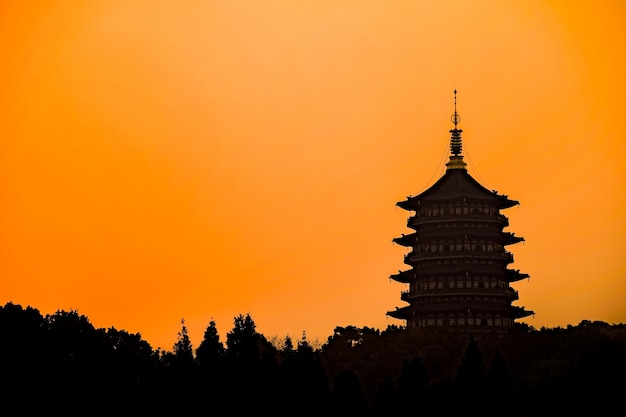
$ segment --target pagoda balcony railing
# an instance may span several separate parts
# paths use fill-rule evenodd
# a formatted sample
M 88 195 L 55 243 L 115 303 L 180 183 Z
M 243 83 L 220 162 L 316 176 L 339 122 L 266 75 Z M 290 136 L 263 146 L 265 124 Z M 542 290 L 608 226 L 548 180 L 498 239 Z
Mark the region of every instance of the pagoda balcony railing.
M 501 214 L 499 214 L 496 216 L 503 226 L 504 227 L 509 226 L 509 219 L 505 216 Z
M 502 259 L 507 263 L 514 263 L 513 253 L 507 252 L 469 251 L 428 252 L 417 252 L 412 251 L 405 255 L 404 260 L 405 264 L 411 264 L 425 260 L 448 259 L 456 259 L 458 260 L 466 258 L 498 259 Z
M 509 219 L 505 216 L 501 214 L 448 214 L 450 215 L 427 216 L 428 217 L 420 216 L 413 216 L 408 218 L 407 222 L 407 226 L 414 229 L 419 226 L 434 223 L 440 223 L 443 221 L 447 222 L 466 221 L 473 221 L 480 222 L 491 221 L 497 223 L 503 227 L 509 226 Z
M 441 297 L 457 297 L 478 296 L 493 297 L 494 295 L 498 295 L 502 296 L 506 295 L 509 300 L 508 302 L 514 301 L 519 299 L 518 292 L 512 289 L 508 289 L 504 290 L 496 288 L 438 288 L 436 289 L 423 289 L 415 291 L 407 290 L 401 292 L 401 300 L 407 302 L 422 298 L 429 298 L 434 296 Z
M 507 289 L 507 293 L 511 296 L 512 300 L 517 300 L 519 299 L 519 295 L 518 291 L 510 287 Z

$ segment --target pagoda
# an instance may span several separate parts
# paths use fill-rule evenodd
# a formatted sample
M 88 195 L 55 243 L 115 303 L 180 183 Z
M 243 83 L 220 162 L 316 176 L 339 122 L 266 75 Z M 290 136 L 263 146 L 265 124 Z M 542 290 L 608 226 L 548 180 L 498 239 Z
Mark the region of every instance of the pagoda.
M 530 276 L 508 267 L 514 260 L 512 254 L 506 250 L 507 246 L 524 241 L 524 238 L 503 230 L 509 225 L 508 219 L 499 211 L 518 205 L 519 202 L 487 189 L 468 174 L 462 154 L 461 130 L 458 126 L 460 117 L 456 110 L 456 94 L 455 90 L 450 147 L 451 153 L 445 174 L 424 192 L 397 203 L 399 207 L 410 212 L 407 226 L 415 232 L 394 238 L 393 242 L 411 249 L 403 260 L 410 268 L 389 276 L 395 281 L 408 285 L 408 289 L 401 292 L 401 300 L 409 304 L 387 312 L 388 316 L 406 321 L 406 328 L 425 327 L 439 327 L 451 330 L 470 331 L 508 331 L 517 319 L 529 316 L 535 313 L 513 305 L 518 298 L 518 292 L 509 285 Z

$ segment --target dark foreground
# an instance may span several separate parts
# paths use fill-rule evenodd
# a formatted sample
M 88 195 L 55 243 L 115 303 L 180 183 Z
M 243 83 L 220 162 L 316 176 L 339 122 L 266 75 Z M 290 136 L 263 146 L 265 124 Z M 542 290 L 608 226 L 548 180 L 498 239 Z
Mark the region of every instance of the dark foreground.
M 322 346 L 315 348 L 304 337 L 295 343 L 289 338 L 271 343 L 259 333 L 250 315 L 237 317 L 225 343 L 220 342 L 214 322 L 209 323 L 203 341 L 196 349 L 190 344 L 184 322 L 172 351 L 155 350 L 137 334 L 130 334 L 122 330 L 94 328 L 86 317 L 72 311 L 43 316 L 35 309 L 9 303 L 0 308 L 0 405 L 4 415 L 23 415 L 59 413 L 67 415 L 186 415 L 239 415 L 245 413 L 270 413 L 274 415 L 336 415 L 385 416 L 400 413 L 415 416 L 604 416 L 623 411 L 626 391 L 626 325 L 584 321 L 575 326 L 538 330 L 519 324 L 506 334 L 475 332 L 462 334 L 430 329 L 409 330 L 392 326 L 383 331 L 368 328 L 338 327 Z

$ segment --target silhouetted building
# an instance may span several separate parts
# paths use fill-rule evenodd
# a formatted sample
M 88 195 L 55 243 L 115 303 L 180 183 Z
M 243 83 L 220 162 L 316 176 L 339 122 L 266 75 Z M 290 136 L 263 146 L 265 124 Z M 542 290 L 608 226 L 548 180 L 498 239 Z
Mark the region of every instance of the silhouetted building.
M 535 313 L 511 304 L 518 299 L 518 293 L 509 284 L 530 276 L 507 267 L 513 262 L 513 256 L 505 247 L 525 240 L 513 234 L 502 230 L 509 225 L 508 218 L 501 214 L 500 210 L 516 206 L 519 202 L 487 189 L 468 174 L 462 154 L 461 130 L 457 128 L 460 118 L 456 110 L 456 93 L 455 89 L 455 109 L 452 119 L 455 128 L 451 130 L 450 148 L 451 153 L 445 174 L 433 185 L 424 192 L 396 204 L 403 209 L 412 212 L 406 225 L 416 232 L 393 239 L 395 243 L 412 249 L 403 260 L 411 268 L 390 276 L 394 280 L 408 285 L 408 290 L 402 292 L 401 297 L 408 305 L 386 313 L 392 317 L 406 321 L 406 327 L 435 326 L 458 330 L 508 330 L 516 320 Z

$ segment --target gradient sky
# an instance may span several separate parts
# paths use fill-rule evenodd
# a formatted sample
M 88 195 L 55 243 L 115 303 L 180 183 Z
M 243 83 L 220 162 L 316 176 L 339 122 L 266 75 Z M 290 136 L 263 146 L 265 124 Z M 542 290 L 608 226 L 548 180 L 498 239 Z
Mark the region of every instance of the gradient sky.
M 34 1 L 3 1 L 0 7 L 0 281 L 0 302 L 34 306 L 43 314 L 72 309 L 89 317 L 94 326 L 137 332 L 155 348 L 172 349 L 183 317 L 196 348 L 210 320 L 215 320 L 223 342 L 237 315 L 250 313 L 260 333 L 272 337 L 325 341 L 337 325 L 381 328 L 405 322 L 387 317 L 385 312 L 404 305 L 399 294 L 406 288 L 388 276 L 409 267 L 401 262 L 408 249 L 391 243 L 393 238 L 407 232 L 407 213 L 394 204 L 431 186 L 445 172 L 455 88 L 468 172 L 485 186 L 522 203 L 505 211 L 511 231 L 527 240 L 507 248 L 516 256 L 510 267 L 529 274 L 531 279 L 512 284 L 521 297 L 515 304 L 536 312 L 522 321 L 537 328 L 575 325 L 584 320 L 626 323 L 626 222 L 626 139 L 623 131 L 626 63 L 626 4 L 622 1 L 440 1 L 378 0 Z

